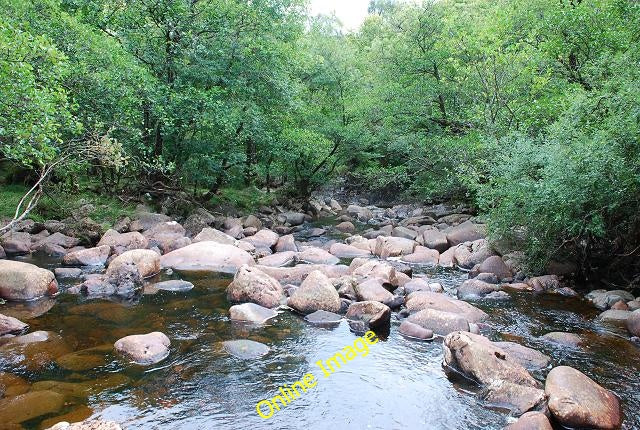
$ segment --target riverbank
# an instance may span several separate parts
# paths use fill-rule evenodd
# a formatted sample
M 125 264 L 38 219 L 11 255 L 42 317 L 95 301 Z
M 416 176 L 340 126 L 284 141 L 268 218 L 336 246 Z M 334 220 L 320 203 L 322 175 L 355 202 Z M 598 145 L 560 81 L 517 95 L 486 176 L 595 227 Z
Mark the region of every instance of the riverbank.
M 480 421 L 487 428 L 502 428 L 529 410 L 542 411 L 553 423 L 577 426 L 574 417 L 579 414 L 557 399 L 574 399 L 579 406 L 587 396 L 597 414 L 588 414 L 583 426 L 607 422 L 609 428 L 638 426 L 635 375 L 640 368 L 636 345 L 624 324 L 634 330 L 639 301 L 623 291 L 587 293 L 578 286 L 568 287 L 559 276 L 528 277 L 520 269 L 517 255 L 500 255 L 485 239 L 485 227 L 463 207 L 369 206 L 329 200 L 311 201 L 306 212 L 291 212 L 275 205 L 243 218 L 215 216 L 201 209 L 177 223 L 169 217 L 139 210 L 107 232 L 88 228 L 92 223 L 26 222 L 2 244 L 12 261 L 23 263 L 11 273 L 39 273 L 30 263 L 52 274 L 21 278 L 0 290 L 28 298 L 49 295 L 30 302 L 10 301 L 0 308 L 0 313 L 20 319 L 31 327 L 18 326 L 0 342 L 2 373 L 19 389 L 0 399 L 17 428 L 44 428 L 57 419 L 97 417 L 116 421 L 128 428 L 175 424 L 185 429 L 213 422 L 225 429 L 241 422 L 261 428 L 253 418 L 255 404 L 283 384 L 304 374 L 312 365 L 369 328 L 380 334 L 382 349 L 372 352 L 366 363 L 352 362 L 347 372 L 335 372 L 329 385 L 278 414 L 279 429 L 296 422 L 316 429 L 351 421 L 374 428 L 431 426 L 471 428 Z M 152 358 L 137 355 L 136 348 L 113 348 L 123 337 L 162 331 L 169 343 L 150 341 L 159 353 Z M 39 392 L 52 400 L 49 408 L 25 415 L 32 403 L 25 394 Z M 622 399 L 622 416 L 611 393 Z M 524 419 L 547 420 L 538 415 Z

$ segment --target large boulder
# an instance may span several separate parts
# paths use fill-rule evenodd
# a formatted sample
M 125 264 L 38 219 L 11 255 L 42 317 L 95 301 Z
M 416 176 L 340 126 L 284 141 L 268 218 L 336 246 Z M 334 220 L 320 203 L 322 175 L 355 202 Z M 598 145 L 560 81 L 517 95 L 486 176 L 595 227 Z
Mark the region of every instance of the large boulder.
M 284 297 L 284 291 L 281 285 L 277 280 L 255 267 L 244 265 L 237 272 L 232 283 L 227 288 L 227 296 L 230 302 L 240 303 L 243 302 L 250 302 L 255 303 L 267 308 L 274 308 L 279 306 Z
M 133 335 L 122 338 L 115 342 L 114 347 L 116 351 L 137 364 L 144 365 L 148 365 L 157 363 L 165 359 L 169 354 L 170 340 L 166 335 L 160 332 L 152 332 L 152 333 L 141 335 Z
M 288 300 L 288 305 L 300 313 L 307 314 L 320 310 L 325 310 L 331 312 L 338 312 L 341 307 L 341 302 L 338 293 L 333 285 L 326 275 L 319 271 L 315 271 L 310 273 L 302 283 L 298 289 L 296 289 Z
M 115 258 L 110 264 L 106 273 L 108 277 L 120 269 L 120 266 L 127 264 L 132 264 L 137 267 L 139 273 L 142 278 L 152 277 L 160 272 L 160 255 L 155 251 L 144 249 L 134 249 L 136 250 L 127 251 Z
M 436 250 L 441 253 L 445 252 L 449 247 L 449 246 L 446 234 L 443 233 L 436 229 L 426 229 L 422 235 L 423 239 L 423 243 L 425 247 Z
M 436 293 L 428 291 L 417 291 L 408 295 L 405 305 L 409 312 L 417 312 L 426 309 L 432 309 L 457 314 L 463 316 L 467 321 L 476 323 L 481 322 L 487 319 L 488 315 L 483 311 L 466 302 L 452 298 L 440 293 Z
M 281 237 L 278 240 L 275 247 L 275 252 L 284 252 L 288 251 L 297 252 L 298 248 L 295 242 L 294 236 L 289 234 Z
M 151 229 L 158 224 L 170 222 L 171 218 L 167 215 L 154 213 L 140 213 L 137 218 L 130 225 L 130 231 L 146 231 Z
M 279 239 L 279 235 L 271 230 L 266 229 L 262 229 L 254 235 L 247 238 L 242 239 L 243 242 L 249 243 L 258 249 L 264 248 L 266 249 L 270 249 L 276 245 Z
M 305 249 L 297 254 L 297 259 L 301 262 L 311 264 L 316 264 L 333 265 L 339 263 L 339 258 L 324 250 L 324 249 L 314 247 L 310 247 Z
M 289 266 L 296 261 L 296 257 L 297 253 L 292 251 L 287 251 L 283 252 L 278 252 L 258 259 L 258 264 L 260 265 L 272 267 L 285 267 Z
M 236 273 L 239 268 L 244 265 L 251 265 L 256 264 L 249 253 L 234 246 L 216 243 L 216 242 L 205 241 L 203 242 L 195 243 L 169 253 L 162 256 L 160 262 L 162 268 L 169 268 L 181 271 L 195 271 L 225 273 Z
M 356 229 L 355 225 L 351 222 L 349 221 L 345 221 L 338 224 L 337 224 L 335 228 L 339 231 L 345 233 L 354 233 Z
M 611 392 L 602 387 L 581 372 L 573 368 L 565 366 L 553 368 L 549 373 L 545 383 L 545 392 L 549 399 L 549 409 L 557 421 L 564 426 L 572 428 L 617 429 L 621 427 L 622 417 L 618 398 Z
M 42 296 L 55 294 L 59 290 L 53 273 L 49 270 L 43 269 L 31 264 L 21 262 L 5 260 L 0 260 L 0 298 L 11 300 L 32 300 Z
M 440 255 L 438 251 L 436 250 L 421 246 L 417 246 L 412 254 L 406 255 L 401 257 L 401 261 L 408 263 L 418 264 L 438 265 Z
M 438 335 L 444 336 L 457 331 L 470 331 L 469 323 L 464 317 L 458 314 L 431 309 L 425 309 L 409 316 L 408 321 L 429 330 Z
M 3 248 L 5 253 L 8 255 L 20 255 L 29 253 L 31 250 L 32 241 L 30 233 L 20 232 L 12 232 L 7 234 L 6 234 L 0 238 L 0 244 Z
M 358 220 L 362 222 L 366 222 L 373 218 L 374 215 L 370 209 L 356 205 L 349 205 L 347 208 L 347 214 L 358 219 Z
M 373 329 L 385 327 L 389 327 L 390 321 L 391 311 L 389 307 L 378 301 L 361 301 L 363 302 L 352 303 L 349 307 L 346 314 L 346 318 L 350 320 L 362 321 L 368 327 Z
M 32 244 L 31 249 L 35 251 L 39 250 L 43 248 L 48 245 L 58 246 L 67 249 L 72 248 L 80 244 L 80 240 L 73 237 L 67 236 L 60 232 L 56 232 L 39 240 Z M 38 236 L 33 236 L 32 239 L 34 239 Z
M 282 214 L 277 218 L 281 218 L 282 222 L 291 226 L 298 226 L 304 223 L 306 215 L 304 213 L 296 212 L 286 212 Z
M 147 238 L 150 248 L 157 247 L 164 253 L 168 253 L 177 248 L 174 244 L 177 241 L 183 239 L 186 235 L 186 230 L 178 223 L 174 221 L 169 221 L 171 222 L 159 223 L 143 233 L 144 237 Z
M 202 208 L 198 208 L 186 219 L 184 223 L 184 227 L 186 232 L 189 237 L 193 237 L 199 233 L 204 229 L 214 224 L 216 220 L 215 216 L 210 213 L 206 210 Z
M 411 254 L 413 253 L 417 243 L 413 240 L 399 237 L 389 237 L 379 236 L 376 240 L 374 254 L 382 258 L 394 257 Z
M 506 352 L 494 344 L 490 340 L 483 336 L 461 331 L 451 333 L 445 338 L 443 346 L 444 350 L 444 361 L 447 366 L 454 368 L 483 385 L 489 385 L 495 381 L 504 380 L 515 384 L 537 388 L 539 384 L 529 373 L 529 372 Z
M 149 247 L 149 242 L 147 238 L 138 232 L 120 233 L 115 230 L 111 229 L 106 232 L 98 243 L 98 246 L 102 246 L 107 245 L 111 247 L 111 254 L 119 255 L 127 251 L 138 249 L 145 249 Z
M 470 221 L 466 221 L 456 226 L 446 230 L 447 238 L 450 246 L 454 246 L 466 242 L 472 242 L 486 237 L 486 226 L 479 224 L 475 224 Z
M 493 255 L 489 257 L 480 264 L 479 271 L 481 273 L 490 273 L 495 274 L 498 279 L 500 280 L 512 277 L 512 273 L 500 256 Z
M 249 322 L 258 324 L 262 324 L 272 318 L 276 317 L 278 313 L 272 309 L 264 307 L 254 303 L 246 303 L 232 306 L 229 311 L 231 320 Z
M 378 279 L 383 285 L 394 286 L 399 286 L 398 275 L 394 266 L 384 262 L 375 260 L 354 259 L 349 268 L 351 274 L 355 277 L 358 282 L 363 282 L 372 279 Z
M 108 259 L 111 252 L 111 247 L 107 245 L 106 245 L 71 252 L 64 256 L 63 260 L 63 264 L 70 266 L 104 266 Z
M 418 235 L 417 231 L 407 227 L 401 226 L 399 226 L 392 229 L 392 236 L 397 237 L 404 238 L 412 240 L 415 240 Z
M 0 314 L 0 337 L 7 334 L 17 334 L 25 331 L 29 326 L 16 318 Z
M 394 298 L 393 294 L 383 287 L 379 279 L 369 279 L 361 283 L 356 284 L 354 288 L 356 294 L 359 301 L 374 301 L 388 304 L 392 302 Z

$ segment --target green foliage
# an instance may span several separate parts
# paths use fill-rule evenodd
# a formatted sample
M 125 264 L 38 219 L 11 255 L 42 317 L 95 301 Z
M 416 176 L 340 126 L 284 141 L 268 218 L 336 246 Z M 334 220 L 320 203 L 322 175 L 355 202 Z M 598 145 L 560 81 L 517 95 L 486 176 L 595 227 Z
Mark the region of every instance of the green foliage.
M 72 184 L 97 174 L 105 193 L 153 193 L 155 187 L 183 190 L 201 202 L 252 209 L 270 199 L 261 189 L 278 189 L 303 196 L 343 175 L 357 188 L 422 199 L 466 199 L 485 210 L 494 236 L 522 243 L 537 268 L 559 253 L 584 260 L 591 251 L 613 245 L 626 253 L 638 246 L 639 180 L 639 80 L 640 2 L 623 0 L 516 0 L 370 1 L 368 18 L 358 32 L 345 33 L 334 17 L 307 17 L 303 0 L 240 1 L 236 0 L 162 0 L 124 3 L 117 0 L 0 0 L 0 160 L 30 170 L 27 180 L 64 156 L 70 159 L 54 173 L 59 180 Z M 44 202 L 51 214 L 56 205 Z
M 222 188 L 217 195 L 212 198 L 210 202 L 213 206 L 220 207 L 228 207 L 239 210 L 242 213 L 251 213 L 256 211 L 261 206 L 273 204 L 274 198 L 273 194 L 266 193 L 254 187 L 240 188 L 242 189 L 230 188 Z

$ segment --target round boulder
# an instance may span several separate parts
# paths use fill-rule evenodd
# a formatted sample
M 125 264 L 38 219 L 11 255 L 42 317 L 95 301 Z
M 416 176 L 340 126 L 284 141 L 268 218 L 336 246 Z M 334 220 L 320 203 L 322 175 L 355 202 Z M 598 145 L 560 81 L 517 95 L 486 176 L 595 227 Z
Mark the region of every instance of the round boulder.
M 162 268 L 169 268 L 181 271 L 195 271 L 225 273 L 231 273 L 235 274 L 241 266 L 256 264 L 249 253 L 234 246 L 208 241 L 203 241 L 176 250 L 162 256 L 160 262 Z
M 321 272 L 316 270 L 310 273 L 300 286 L 291 296 L 288 300 L 288 305 L 297 311 L 304 314 L 308 314 L 322 309 L 331 312 L 338 312 L 341 306 L 341 302 L 337 291 L 330 280 Z
M 106 273 L 108 277 L 117 272 L 122 265 L 132 264 L 137 267 L 139 273 L 144 279 L 155 275 L 160 272 L 160 255 L 155 251 L 144 249 L 134 249 L 136 250 L 127 251 L 115 258 L 110 264 Z
M 281 301 L 284 297 L 284 292 L 282 286 L 278 281 L 257 268 L 245 265 L 237 272 L 232 283 L 227 288 L 227 296 L 229 301 L 237 303 L 242 302 L 250 302 L 255 303 L 267 308 L 274 308 L 280 305 Z
M 377 301 L 364 301 L 351 304 L 348 309 L 345 317 L 350 320 L 354 320 L 363 321 L 368 327 L 373 328 L 388 327 L 390 323 L 390 318 L 391 312 L 390 308 L 386 305 Z
M 0 298 L 11 300 L 32 300 L 47 295 L 52 295 L 58 292 L 58 288 L 54 275 L 50 270 L 43 269 L 31 264 L 21 262 L 5 260 L 0 260 Z
M 551 370 L 547 377 L 545 385 L 545 392 L 549 399 L 549 408 L 555 418 L 564 426 L 573 428 L 618 429 L 621 425 L 622 419 L 620 406 L 618 398 L 612 393 L 599 385 L 581 372 L 568 366 L 560 366 Z
M 160 332 L 152 332 L 152 333 L 141 335 L 133 335 L 122 338 L 115 342 L 114 346 L 117 352 L 136 363 L 142 365 L 148 365 L 157 363 L 165 359 L 169 354 L 170 340 L 166 335 Z

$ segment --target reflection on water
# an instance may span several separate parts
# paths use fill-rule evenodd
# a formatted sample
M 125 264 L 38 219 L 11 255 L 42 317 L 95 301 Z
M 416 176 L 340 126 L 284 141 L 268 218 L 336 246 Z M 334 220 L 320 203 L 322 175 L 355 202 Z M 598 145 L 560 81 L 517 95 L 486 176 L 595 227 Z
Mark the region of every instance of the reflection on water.
M 321 328 L 307 324 L 298 316 L 285 311 L 263 328 L 229 322 L 227 315 L 228 305 L 223 291 L 230 279 L 191 275 L 185 278 L 197 287 L 187 292 L 159 291 L 129 302 L 87 301 L 79 297 L 61 295 L 47 313 L 34 312 L 29 321 L 32 330 L 48 330 L 59 334 L 73 351 L 80 351 L 35 373 L 9 364 L 0 356 L 0 370 L 9 370 L 34 383 L 38 381 L 59 381 L 38 384 L 67 395 L 67 404 L 61 414 L 83 418 L 89 414 L 120 422 L 130 429 L 157 429 L 172 426 L 182 429 L 220 428 L 299 429 L 355 428 L 360 429 L 430 428 L 437 429 L 501 429 L 509 421 L 505 413 L 483 407 L 474 394 L 474 386 L 450 381 L 442 371 L 442 342 L 415 342 L 398 335 L 399 320 L 393 319 L 390 337 L 371 347 L 369 355 L 351 362 L 326 380 L 314 363 L 352 343 L 355 337 L 344 321 L 335 328 Z M 597 312 L 581 300 L 556 296 L 513 293 L 511 301 L 477 304 L 491 315 L 491 328 L 485 334 L 494 339 L 514 340 L 549 354 L 557 365 L 571 365 L 583 371 L 622 398 L 626 417 L 625 428 L 639 428 L 640 418 L 632 412 L 640 410 L 638 371 L 640 367 L 638 349 L 628 341 L 625 333 L 593 322 Z M 161 330 L 172 339 L 171 353 L 168 359 L 152 367 L 144 368 L 124 363 L 114 355 L 110 347 L 120 336 Z M 299 379 L 311 371 L 319 380 L 319 384 L 268 420 L 260 418 L 255 411 L 256 402 L 276 396 L 278 387 Z M 245 361 L 229 356 L 220 345 L 222 341 L 240 338 L 250 339 L 270 345 L 271 351 L 261 359 Z M 559 348 L 536 339 L 548 331 L 574 331 L 588 340 L 582 349 Z M 424 271 L 423 275 L 439 281 L 450 291 L 467 276 L 461 271 L 440 269 Z M 20 313 L 28 318 L 28 309 L 21 305 L 3 311 Z M 43 417 L 23 424 L 26 428 L 41 428 Z M 545 371 L 535 377 L 544 378 Z

